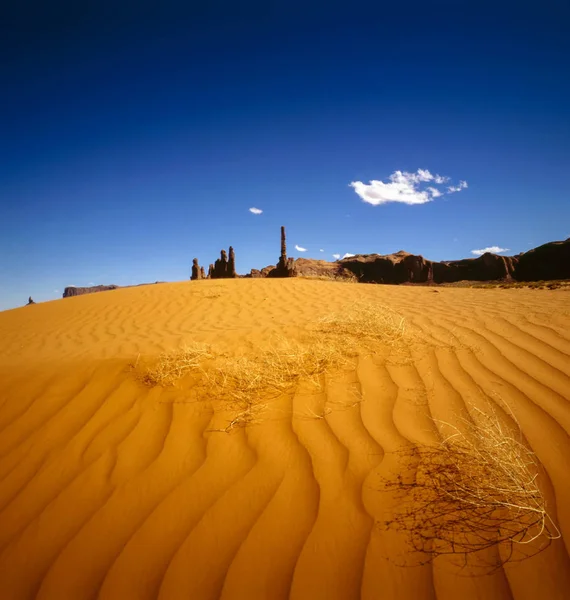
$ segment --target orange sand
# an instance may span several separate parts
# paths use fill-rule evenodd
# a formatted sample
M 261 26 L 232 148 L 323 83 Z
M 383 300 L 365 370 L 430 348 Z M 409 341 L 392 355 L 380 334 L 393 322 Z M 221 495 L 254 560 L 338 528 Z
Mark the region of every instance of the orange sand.
M 570 295 L 564 291 L 444 289 L 362 285 L 295 279 L 185 282 L 124 289 L 59 300 L 0 313 L 0 598 L 10 600 L 34 598 L 59 600 L 106 599 L 317 599 L 497 600 L 566 599 L 570 597 L 570 562 L 564 540 L 570 540 Z M 407 553 L 402 537 L 374 525 L 391 511 L 391 499 L 378 491 L 381 479 L 398 469 L 393 451 L 406 444 L 438 441 L 434 419 L 450 422 L 467 404 L 499 399 L 508 406 L 544 468 L 542 482 L 549 508 L 563 535 L 537 556 L 476 577 L 443 556 L 423 566 Z M 134 360 L 198 340 L 225 352 L 246 352 L 267 343 L 273 334 L 296 335 L 313 321 L 355 300 L 375 302 L 395 308 L 424 343 L 420 349 L 411 344 L 408 361 L 383 362 L 370 357 L 360 359 L 354 371 L 329 381 L 324 392 L 304 388 L 275 399 L 262 422 L 225 433 L 213 431 L 222 418 L 208 402 L 193 401 L 187 387 L 147 388 L 136 381 L 126 365 Z M 339 405 L 355 388 L 363 399 L 340 410 L 325 409 Z

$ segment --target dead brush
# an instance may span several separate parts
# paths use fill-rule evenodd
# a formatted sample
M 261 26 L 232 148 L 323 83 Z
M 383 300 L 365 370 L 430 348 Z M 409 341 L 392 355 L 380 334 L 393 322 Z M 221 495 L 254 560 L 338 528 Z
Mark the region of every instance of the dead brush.
M 472 408 L 474 420 L 461 419 L 461 429 L 447 423 L 439 423 L 454 432 L 435 447 L 418 447 L 404 451 L 406 462 L 417 466 L 415 479 L 404 478 L 400 473 L 393 479 L 385 482 L 385 490 L 393 492 L 400 502 L 393 517 L 380 525 L 407 533 L 413 550 L 426 554 L 428 561 L 439 555 L 459 555 L 466 566 L 470 555 L 492 547 L 499 547 L 503 550 L 499 564 L 486 565 L 493 570 L 512 559 L 517 546 L 526 546 L 524 559 L 545 549 L 552 539 L 560 538 L 560 532 L 547 512 L 546 502 L 538 484 L 538 463 L 533 452 L 501 422 L 498 415 L 492 410 L 488 413 Z
M 311 344 L 279 338 L 270 347 L 253 356 L 225 357 L 218 366 L 205 373 L 205 387 L 207 396 L 222 402 L 223 409 L 233 411 L 234 415 L 230 421 L 229 428 L 215 430 L 227 432 L 233 428 L 260 422 L 260 416 L 267 408 L 269 403 L 284 394 L 290 394 L 302 380 L 321 390 L 323 383 L 323 375 L 331 370 L 337 370 L 347 365 L 349 360 L 339 347 L 315 340 Z
M 391 352 L 406 350 L 411 340 L 404 317 L 389 307 L 375 303 L 359 301 L 349 305 L 341 311 L 323 317 L 312 328 L 313 335 L 321 337 L 323 341 L 343 348 L 344 353 L 356 355 L 363 351 L 387 350 Z
M 135 373 L 136 379 L 146 386 L 151 387 L 161 386 L 165 387 L 172 386 L 190 372 L 200 370 L 204 362 L 213 357 L 209 347 L 203 344 L 193 343 L 175 350 L 161 353 L 156 360 L 149 364 L 146 360 L 141 361 L 139 356 L 131 368 Z
M 339 347 L 316 340 L 306 343 L 280 338 L 268 348 L 253 356 L 227 357 L 214 369 L 206 373 L 207 386 L 212 394 L 223 397 L 240 405 L 260 398 L 271 399 L 292 390 L 300 380 L 307 381 L 318 387 L 321 385 L 321 376 L 331 369 L 339 368 L 347 364 L 348 358 Z

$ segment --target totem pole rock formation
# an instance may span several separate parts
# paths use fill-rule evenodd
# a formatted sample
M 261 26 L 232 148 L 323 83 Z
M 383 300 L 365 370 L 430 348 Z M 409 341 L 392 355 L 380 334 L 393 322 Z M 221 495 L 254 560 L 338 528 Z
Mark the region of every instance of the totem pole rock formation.
M 296 276 L 296 271 L 293 258 L 287 258 L 285 226 L 281 226 L 281 253 L 276 267 L 267 274 L 268 277 L 292 277 Z
M 206 279 L 205 270 L 204 272 L 204 267 L 200 267 L 200 278 L 202 279 Z
M 30 295 L 27 305 L 35 304 L 35 302 L 32 298 Z
M 214 278 L 214 266 L 215 265 L 211 264 L 209 266 L 207 278 L 210 279 Z
M 286 238 L 285 227 L 281 225 L 281 245 L 280 264 L 281 264 L 285 265 L 287 260 L 286 242 Z
M 232 246 L 230 246 L 229 249 L 229 256 L 227 268 L 227 277 L 230 278 L 234 278 L 237 276 L 235 266 L 235 254 L 234 250 Z
M 197 280 L 201 279 L 201 269 L 198 263 L 198 259 L 194 257 L 193 261 L 192 268 L 191 280 Z

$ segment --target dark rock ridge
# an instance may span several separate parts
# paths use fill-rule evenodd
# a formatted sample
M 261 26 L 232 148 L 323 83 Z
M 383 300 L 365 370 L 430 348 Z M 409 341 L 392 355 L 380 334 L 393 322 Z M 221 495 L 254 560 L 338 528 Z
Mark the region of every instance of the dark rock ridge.
M 439 262 L 430 261 L 419 255 L 413 255 L 403 251 L 388 255 L 359 255 L 338 261 L 344 267 L 356 275 L 361 282 L 386 283 L 394 284 L 407 283 L 449 283 L 463 280 L 478 281 L 509 279 L 513 277 L 514 268 L 518 259 L 514 257 L 507 257 L 486 253 L 478 258 Z
M 64 289 L 63 298 L 82 295 L 92 293 L 116 289 L 153 285 L 166 282 L 161 281 L 157 281 L 153 283 L 144 283 L 126 286 L 110 285 L 100 285 L 88 287 L 81 287 L 69 286 Z
M 332 263 L 325 261 L 300 258 L 296 260 L 286 257 L 285 231 L 282 227 L 281 238 L 281 255 L 276 266 L 269 266 L 259 270 L 253 269 L 247 277 L 270 277 L 319 276 L 335 278 L 356 278 L 361 282 L 394 284 L 409 283 L 434 284 L 464 281 L 484 281 L 503 280 L 534 281 L 558 279 L 570 279 L 570 238 L 564 241 L 549 243 L 524 253 L 512 257 L 486 253 L 479 257 L 452 261 L 435 262 L 403 251 L 388 255 L 369 254 L 350 257 Z
M 570 278 L 570 237 L 564 241 L 556 241 L 545 244 L 519 255 L 514 275 L 515 279 L 522 281 L 534 281 L 564 279 Z
M 103 291 L 114 290 L 120 287 L 116 285 L 96 285 L 98 286 L 84 287 L 77 287 L 71 286 L 65 288 L 63 294 L 63 298 L 81 295 Z

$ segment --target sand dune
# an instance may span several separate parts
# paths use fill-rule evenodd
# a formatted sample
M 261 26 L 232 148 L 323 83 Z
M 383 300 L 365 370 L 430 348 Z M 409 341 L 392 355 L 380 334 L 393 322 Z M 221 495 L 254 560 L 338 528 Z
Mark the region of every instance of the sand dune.
M 281 599 L 524 599 L 570 597 L 570 562 L 565 540 L 570 540 L 570 295 L 565 291 L 378 286 L 296 279 L 275 279 L 186 282 L 122 289 L 39 304 L 0 313 L 0 597 L 8 599 Z M 489 547 L 463 568 L 453 556 L 441 555 L 428 562 L 424 553 L 412 551 L 404 532 L 382 526 L 398 509 L 400 501 L 387 483 L 414 476 L 403 456 L 415 446 L 436 447 L 443 438 L 461 429 L 474 410 L 493 415 L 537 456 L 537 478 L 549 512 L 562 536 L 526 560 L 501 562 L 503 547 Z M 211 351 L 211 370 L 228 357 L 255 357 L 279 340 L 301 340 L 326 316 L 347 315 L 363 306 L 402 318 L 402 337 L 375 340 L 375 350 L 347 358 L 348 362 L 306 381 L 278 390 L 245 415 L 218 380 L 201 389 L 193 372 L 173 386 L 143 385 L 131 365 L 151 364 L 160 353 L 198 343 Z M 533 553 L 531 548 L 515 548 L 515 559 Z M 245 417 L 228 427 L 239 413 Z

